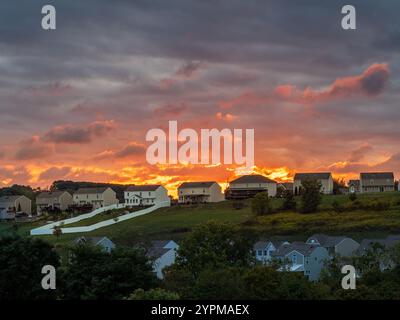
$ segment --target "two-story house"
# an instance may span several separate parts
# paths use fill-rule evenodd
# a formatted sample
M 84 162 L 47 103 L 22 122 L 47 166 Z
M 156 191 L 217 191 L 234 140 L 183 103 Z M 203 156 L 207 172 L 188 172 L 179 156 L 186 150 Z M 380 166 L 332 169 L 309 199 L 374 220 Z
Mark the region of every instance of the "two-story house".
M 165 267 L 167 267 L 175 263 L 177 252 L 179 248 L 178 244 L 172 240 L 157 240 L 151 242 L 151 245 L 147 252 L 148 257 L 153 260 L 153 270 L 156 275 L 159 279 L 163 279 L 164 277 L 163 271 Z
M 313 180 L 318 181 L 321 185 L 321 193 L 326 194 L 332 194 L 333 192 L 333 179 L 331 173 L 327 172 L 322 172 L 324 173 L 296 173 L 294 177 L 294 181 L 293 190 L 294 194 L 296 195 L 300 194 L 302 187 L 302 182 L 306 180 Z
M 316 244 L 321 246 L 327 249 L 330 255 L 336 254 L 343 257 L 348 257 L 354 255 L 359 248 L 360 244 L 351 238 L 343 236 L 331 236 L 323 234 L 315 234 L 307 239 L 306 244 Z
M 73 197 L 69 192 L 65 191 L 46 191 L 40 193 L 36 198 L 37 214 L 40 215 L 44 210 L 49 209 L 53 209 L 57 208 L 61 210 L 61 211 L 65 211 L 69 206 L 73 204 Z
M 278 241 L 262 240 L 257 242 L 256 242 L 253 247 L 253 248 L 255 255 L 257 261 L 264 263 L 271 261 L 273 252 L 274 252 L 279 249 L 280 246 L 284 244 L 289 244 L 289 242 L 285 241 Z
M 370 172 L 368 173 L 360 173 L 360 192 L 364 193 L 375 192 L 389 192 L 395 190 L 394 176 L 393 172 Z
M 300 242 L 293 242 L 295 243 L 281 245 L 276 251 L 272 253 L 272 258 L 279 260 L 284 264 L 280 269 L 281 271 L 302 272 L 310 281 L 319 281 L 321 270 L 323 269 L 325 262 L 330 258 L 328 252 L 323 246 L 308 244 Z
M 263 192 L 267 192 L 270 197 L 275 197 L 277 193 L 277 185 L 276 181 L 270 179 L 264 176 L 260 175 L 244 175 L 230 182 L 229 186 L 225 192 L 225 198 L 231 200 L 235 200 L 246 199 L 254 197 L 258 193 Z
M 219 202 L 224 200 L 224 196 L 218 183 L 214 181 L 209 181 L 207 182 L 185 182 L 181 184 L 178 188 L 178 202 L 187 204 L 192 203 L 202 203 Z
M 31 204 L 31 200 L 23 195 L 11 195 L 9 196 L 4 196 L 0 197 L 0 220 L 5 220 L 14 219 L 18 213 L 23 213 L 31 215 L 32 211 Z
M 167 189 L 161 185 L 138 185 L 134 186 L 129 186 L 124 192 L 124 198 L 126 206 L 148 206 L 155 205 L 161 203 L 170 203 L 170 198 L 169 198 Z
M 90 204 L 95 209 L 112 205 L 117 204 L 119 202 L 116 196 L 116 192 L 109 187 L 98 187 L 94 188 L 81 188 L 76 191 L 73 196 L 73 200 L 74 204 L 79 205 L 85 205 Z

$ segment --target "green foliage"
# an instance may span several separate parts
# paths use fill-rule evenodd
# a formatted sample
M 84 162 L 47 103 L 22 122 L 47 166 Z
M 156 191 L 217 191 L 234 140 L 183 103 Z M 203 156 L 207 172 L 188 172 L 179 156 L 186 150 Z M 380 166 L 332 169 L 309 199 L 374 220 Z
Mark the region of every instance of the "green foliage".
M 293 192 L 289 190 L 285 190 L 283 193 L 283 197 L 284 201 L 282 205 L 282 209 L 285 210 L 295 210 L 297 205 L 295 200 L 294 197 Z
M 98 300 L 122 299 L 133 292 L 137 289 L 141 288 L 145 290 L 155 287 L 157 283 L 154 273 L 152 271 L 152 265 L 145 255 L 144 251 L 128 248 L 118 248 L 109 253 L 103 251 L 98 247 L 94 247 L 86 245 L 79 245 L 71 250 L 70 261 L 63 275 L 63 296 L 65 299 L 82 300 Z
M 253 198 L 251 204 L 252 212 L 257 215 L 265 215 L 273 213 L 273 209 L 272 208 L 270 199 L 267 192 L 260 192 Z
M 355 192 L 351 193 L 350 192 L 349 199 L 350 201 L 354 202 L 357 198 L 357 196 Z
M 52 265 L 57 269 L 59 266 L 59 257 L 50 244 L 42 240 L 29 238 L 22 238 L 14 236 L 7 236 L 0 239 L 0 300 L 29 300 L 56 299 L 56 292 L 53 290 L 44 290 L 41 286 L 41 282 L 44 275 L 41 272 L 43 266 L 48 265 Z
M 333 179 L 333 194 L 338 195 L 336 194 L 341 194 L 340 188 L 341 189 L 346 187 L 346 184 L 344 179 Z
M 300 211 L 303 213 L 312 213 L 317 212 L 319 204 L 321 203 L 321 199 L 322 197 L 320 192 L 321 186 L 321 184 L 316 180 L 303 180 L 302 183 L 301 206 Z
M 146 291 L 142 289 L 136 289 L 128 298 L 128 300 L 179 300 L 179 296 L 177 293 L 165 290 L 166 289 L 158 288 L 154 288 L 156 289 L 151 289 L 147 291 Z
M 341 202 L 335 201 L 332 204 L 332 209 L 335 210 L 333 211 L 337 213 L 341 213 L 345 210 L 344 207 L 339 203 Z
M 246 237 L 233 225 L 226 223 L 219 223 L 212 221 L 198 226 L 185 238 L 181 241 L 177 258 L 177 266 L 181 269 L 187 269 L 191 274 L 196 275 L 201 271 L 208 268 L 218 268 L 224 266 L 242 266 L 249 265 L 253 262 L 252 245 L 254 240 Z

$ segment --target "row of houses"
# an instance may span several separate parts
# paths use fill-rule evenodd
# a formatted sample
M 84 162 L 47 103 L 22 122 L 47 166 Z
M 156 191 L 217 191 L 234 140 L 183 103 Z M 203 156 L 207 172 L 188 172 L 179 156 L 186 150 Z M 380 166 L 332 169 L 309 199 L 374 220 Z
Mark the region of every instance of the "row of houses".
M 400 243 L 400 235 L 393 235 L 389 236 L 385 239 L 364 239 L 359 243 L 351 238 L 344 236 L 331 236 L 323 234 L 315 234 L 310 237 L 304 242 L 296 242 L 264 240 L 256 242 L 253 249 L 254 249 L 256 260 L 264 264 L 268 264 L 275 260 L 283 262 L 284 266 L 282 269 L 293 272 L 302 272 L 310 281 L 315 281 L 319 280 L 321 272 L 327 262 L 335 255 L 342 257 L 361 256 L 372 250 L 375 245 L 379 245 L 385 249 L 389 249 Z
M 302 188 L 302 183 L 306 180 L 317 180 L 321 185 L 321 193 L 333 194 L 334 185 L 331 172 L 320 172 L 316 173 L 296 173 L 293 182 L 280 183 L 261 175 L 244 175 L 230 182 L 224 194 L 220 185 L 215 181 L 185 182 L 178 187 L 178 203 L 183 204 L 218 202 L 225 200 L 240 200 L 254 197 L 258 192 L 267 192 L 269 196 L 273 197 L 277 195 L 278 187 L 292 191 L 295 195 L 299 194 Z M 116 193 L 111 187 L 98 187 L 96 188 L 81 188 L 71 194 L 67 191 L 51 191 L 41 192 L 36 199 L 36 209 L 38 216 L 47 210 L 58 209 L 63 211 L 73 205 L 78 206 L 89 206 L 94 209 L 119 203 Z M 124 192 L 124 201 L 127 206 L 148 206 L 171 201 L 166 188 L 158 184 L 152 185 L 140 185 L 128 187 Z M 395 191 L 394 173 L 390 172 L 373 172 L 371 173 L 360 173 L 360 180 L 349 180 L 349 186 L 345 192 L 355 193 L 382 192 Z M 19 196 L 6 196 L 0 197 L 0 219 L 13 219 L 20 213 L 31 215 L 31 200 L 20 194 Z

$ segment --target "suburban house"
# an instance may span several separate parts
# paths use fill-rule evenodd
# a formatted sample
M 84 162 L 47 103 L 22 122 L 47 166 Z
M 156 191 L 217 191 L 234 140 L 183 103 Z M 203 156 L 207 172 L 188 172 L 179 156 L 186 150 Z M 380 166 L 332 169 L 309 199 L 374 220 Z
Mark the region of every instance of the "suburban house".
M 296 173 L 294 177 L 294 184 L 293 188 L 294 194 L 298 195 L 300 193 L 302 186 L 302 182 L 306 180 L 314 180 L 318 181 L 321 185 L 321 193 L 328 194 L 332 194 L 333 192 L 333 179 L 331 173 L 327 172 L 323 172 L 325 173 Z
M 230 182 L 228 187 L 225 193 L 225 198 L 231 200 L 237 200 L 250 198 L 254 197 L 257 193 L 264 192 L 268 192 L 268 196 L 275 197 L 277 193 L 277 183 L 273 180 L 261 175 L 244 175 Z
M 279 269 L 282 271 L 287 270 L 293 272 L 302 272 L 309 280 L 314 281 L 319 280 L 321 270 L 324 266 L 324 262 L 330 258 L 327 250 L 323 246 L 309 244 L 298 242 L 293 242 L 295 243 L 281 245 L 276 251 L 272 253 L 272 257 L 285 263 L 286 261 L 286 265 Z
M 373 192 L 389 192 L 395 190 L 394 185 L 394 176 L 393 172 L 373 172 L 369 173 L 360 173 L 360 192 L 364 193 Z
M 104 207 L 116 204 L 120 201 L 116 198 L 116 192 L 109 187 L 101 187 L 99 188 L 81 188 L 76 191 L 73 196 L 73 200 L 74 204 L 79 205 L 83 205 L 88 204 L 92 205 L 94 209 L 101 208 L 99 207 Z
M 321 246 L 327 249 L 330 255 L 337 254 L 343 257 L 346 257 L 354 255 L 358 249 L 360 245 L 359 243 L 352 239 L 344 236 L 331 236 L 323 234 L 315 234 L 307 239 L 306 244 L 316 244 Z
M 208 182 L 184 182 L 178 187 L 178 191 L 179 203 L 200 203 L 219 202 L 224 200 L 224 196 L 218 183 L 214 181 L 210 181 Z
M 169 198 L 167 189 L 161 185 L 140 185 L 136 186 L 129 186 L 124 192 L 125 205 L 130 206 L 149 206 L 165 202 L 170 202 L 170 198 Z
M 349 180 L 348 186 L 349 188 L 349 193 L 359 193 L 360 191 L 360 180 Z
M 23 195 L 12 195 L 8 196 L 4 196 L 0 197 L 0 220 L 4 220 L 13 219 L 16 217 L 16 214 L 23 213 L 31 215 L 32 211 L 31 205 L 31 200 Z
M 45 209 L 49 208 L 53 209 L 57 208 L 61 210 L 61 211 L 65 211 L 69 206 L 73 204 L 73 197 L 69 192 L 65 191 L 47 191 L 45 192 L 41 192 L 36 198 L 37 214 L 40 215 Z
M 357 251 L 358 255 L 363 255 L 369 251 L 371 251 L 376 247 L 382 247 L 385 249 L 389 249 L 400 243 L 400 236 L 398 235 L 391 235 L 384 239 L 366 239 L 362 240 L 359 248 Z
M 109 253 L 115 248 L 115 244 L 107 237 L 87 237 L 83 236 L 74 240 L 75 245 L 76 244 L 89 244 L 94 246 L 98 246 L 102 247 L 105 251 Z
M 272 253 L 279 249 L 280 246 L 284 244 L 289 244 L 289 242 L 285 241 L 273 241 L 266 240 L 262 241 L 259 241 L 254 244 L 253 249 L 255 253 L 256 259 L 258 261 L 265 263 L 271 260 L 272 258 Z
M 171 240 L 158 240 L 156 241 L 152 241 L 151 246 L 148 250 L 147 255 L 154 260 L 153 265 L 153 270 L 156 274 L 159 279 L 163 279 L 164 275 L 163 274 L 163 269 L 166 267 L 171 265 L 175 263 L 176 254 L 179 247 L 175 241 Z

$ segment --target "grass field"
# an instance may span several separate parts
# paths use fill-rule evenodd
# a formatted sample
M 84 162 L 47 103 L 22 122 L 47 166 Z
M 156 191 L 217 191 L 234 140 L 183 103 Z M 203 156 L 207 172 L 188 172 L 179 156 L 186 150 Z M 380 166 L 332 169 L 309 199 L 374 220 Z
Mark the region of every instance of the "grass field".
M 349 197 L 344 195 L 330 196 L 324 196 L 318 213 L 310 214 L 302 214 L 295 212 L 280 212 L 265 216 L 256 216 L 251 212 L 250 201 L 246 201 L 244 209 L 234 210 L 230 201 L 214 204 L 200 205 L 196 207 L 175 207 L 163 208 L 147 215 L 142 216 L 107 227 L 96 230 L 86 234 L 92 236 L 107 236 L 118 244 L 130 245 L 137 241 L 145 239 L 163 239 L 170 238 L 178 240 L 198 224 L 212 220 L 232 223 L 249 232 L 262 237 L 284 237 L 291 239 L 303 240 L 308 236 L 314 233 L 344 234 L 359 240 L 365 237 L 377 237 L 392 233 L 400 233 L 400 192 L 359 195 L 357 200 L 364 202 L 379 200 L 391 203 L 390 209 L 384 211 L 360 210 L 338 213 L 332 211 L 332 204 L 335 200 L 343 205 L 350 203 Z M 81 234 L 65 234 L 57 238 L 53 236 L 42 236 L 40 237 L 59 245 L 65 245 Z M 28 235 L 30 229 L 40 225 L 39 221 L 33 224 L 29 223 L 19 225 L 17 232 L 23 235 Z M 14 230 L 13 224 L 7 223 L 0 223 L 0 234 Z M 78 225 L 87 225 L 97 222 L 106 217 L 95 217 L 82 222 Z M 283 201 L 280 199 L 272 199 L 273 205 L 277 209 Z

